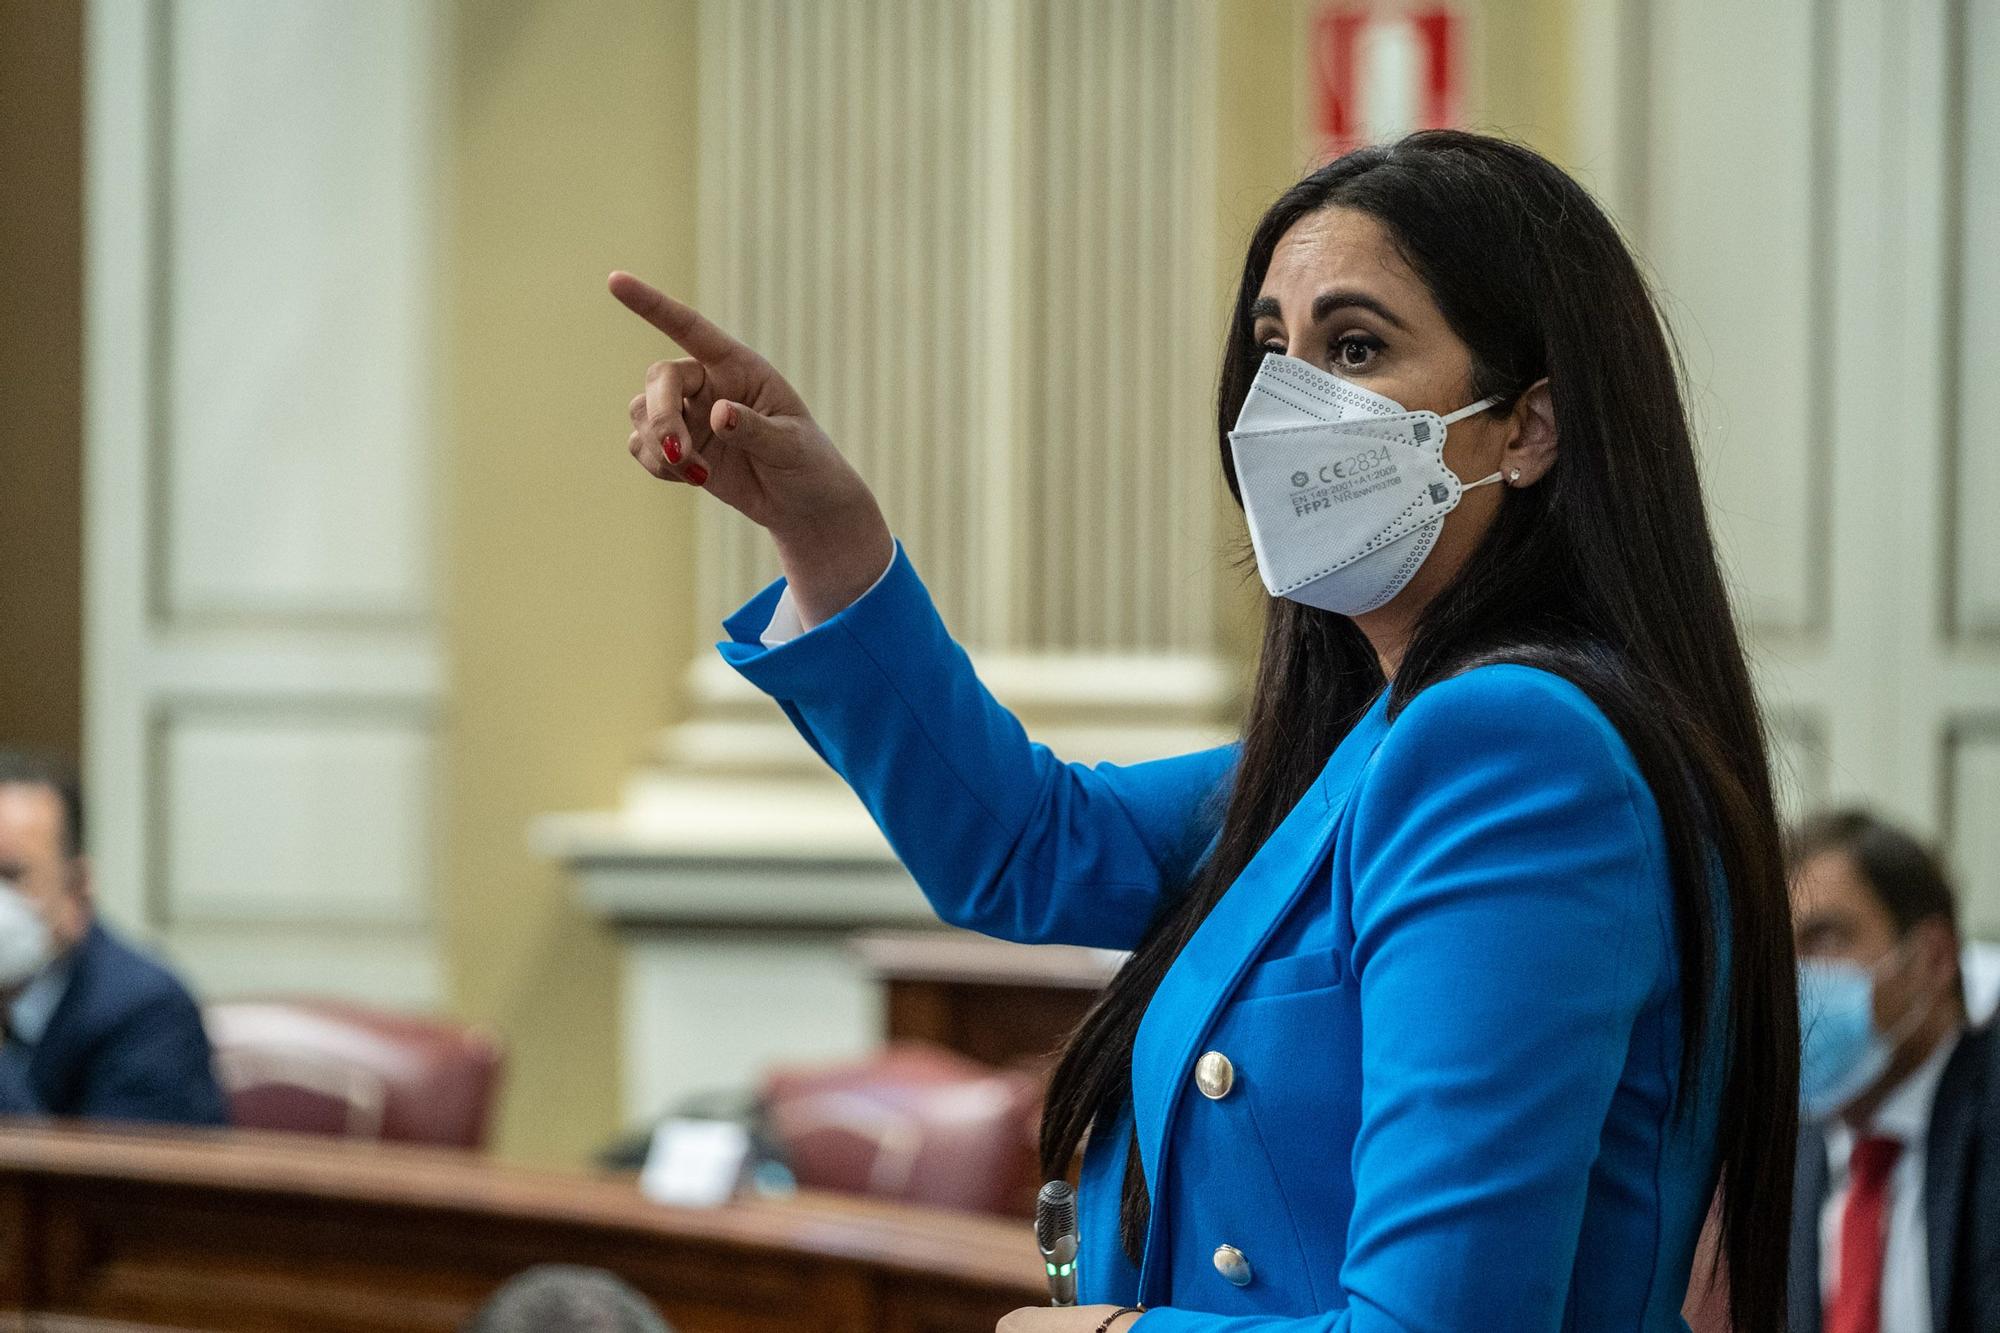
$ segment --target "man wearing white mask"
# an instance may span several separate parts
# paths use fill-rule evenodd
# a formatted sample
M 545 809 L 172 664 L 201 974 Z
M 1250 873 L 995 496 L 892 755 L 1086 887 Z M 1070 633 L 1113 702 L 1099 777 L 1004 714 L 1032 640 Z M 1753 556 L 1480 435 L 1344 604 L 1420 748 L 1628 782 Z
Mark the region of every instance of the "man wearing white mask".
M 82 854 L 83 806 L 79 784 L 62 766 L 33 755 L 0 750 L 0 1114 L 221 1125 L 226 1115 L 198 1008 L 186 989 L 160 965 L 136 951 L 94 920 L 88 859 Z
M 1846 810 L 1815 817 L 1795 835 L 1791 858 L 1794 929 L 1800 963 L 1802 1125 L 1791 1252 L 1791 1326 L 1795 1333 L 1951 1333 L 2000 1329 L 2000 1045 L 1988 1027 L 1968 1027 L 1954 896 L 1937 860 L 1915 839 L 1864 811 Z

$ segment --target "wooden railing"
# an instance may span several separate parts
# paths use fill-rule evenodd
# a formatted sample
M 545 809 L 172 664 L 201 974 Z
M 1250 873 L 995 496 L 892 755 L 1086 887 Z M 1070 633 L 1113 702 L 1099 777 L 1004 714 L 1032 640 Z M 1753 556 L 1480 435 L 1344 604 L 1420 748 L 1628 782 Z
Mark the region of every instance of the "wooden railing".
M 519 1169 L 452 1152 L 234 1132 L 100 1130 L 0 1121 L 0 1325 L 43 1330 L 206 1330 L 215 1333 L 414 1333 L 453 1330 L 507 1277 L 538 1262 L 601 1265 L 636 1285 L 681 1333 L 986 1333 L 1006 1310 L 1046 1300 L 1030 1236 L 1023 1223 L 828 1196 L 741 1202 L 709 1211 L 650 1204 L 627 1180 Z

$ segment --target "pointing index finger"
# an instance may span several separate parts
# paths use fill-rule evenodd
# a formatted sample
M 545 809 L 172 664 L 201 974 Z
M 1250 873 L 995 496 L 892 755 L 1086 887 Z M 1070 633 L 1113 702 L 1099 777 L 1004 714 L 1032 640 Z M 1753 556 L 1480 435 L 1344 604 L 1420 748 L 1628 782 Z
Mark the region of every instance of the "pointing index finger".
M 691 355 L 706 363 L 717 364 L 748 353 L 749 349 L 691 307 L 670 297 L 634 275 L 619 270 L 609 275 L 609 291 L 624 305 L 670 338 Z

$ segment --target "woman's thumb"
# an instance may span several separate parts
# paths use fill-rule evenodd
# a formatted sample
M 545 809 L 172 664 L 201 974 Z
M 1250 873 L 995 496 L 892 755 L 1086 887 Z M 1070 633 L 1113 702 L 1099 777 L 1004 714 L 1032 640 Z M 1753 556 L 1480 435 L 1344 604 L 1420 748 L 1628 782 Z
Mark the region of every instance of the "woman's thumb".
M 755 454 L 780 442 L 784 434 L 781 425 L 744 404 L 722 398 L 711 406 L 711 428 L 716 437 L 733 445 L 739 445 Z

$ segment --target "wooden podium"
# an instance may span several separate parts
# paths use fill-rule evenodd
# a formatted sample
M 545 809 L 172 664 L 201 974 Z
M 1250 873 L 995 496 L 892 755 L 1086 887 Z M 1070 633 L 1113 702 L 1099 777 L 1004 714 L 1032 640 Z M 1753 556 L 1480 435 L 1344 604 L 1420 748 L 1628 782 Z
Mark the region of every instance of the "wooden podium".
M 583 1263 L 610 1269 L 645 1293 L 680 1333 L 988 1333 L 1006 1310 L 1047 1300 L 1029 1229 L 1020 1222 L 827 1196 L 742 1202 L 707 1211 L 650 1204 L 628 1180 L 515 1169 L 455 1152 L 223 1131 L 115 1131 L 0 1121 L 0 1327 L 64 1333 L 206 1330 L 220 1333 L 410 1333 L 454 1330 L 510 1275 L 541 1262 Z
M 929 1041 L 991 1065 L 1048 1068 L 1066 1035 L 1084 1018 L 1126 956 L 1118 951 L 1055 945 L 1028 946 L 987 938 L 965 931 L 923 931 L 861 933 L 850 942 L 850 950 L 883 989 L 888 1041 Z

